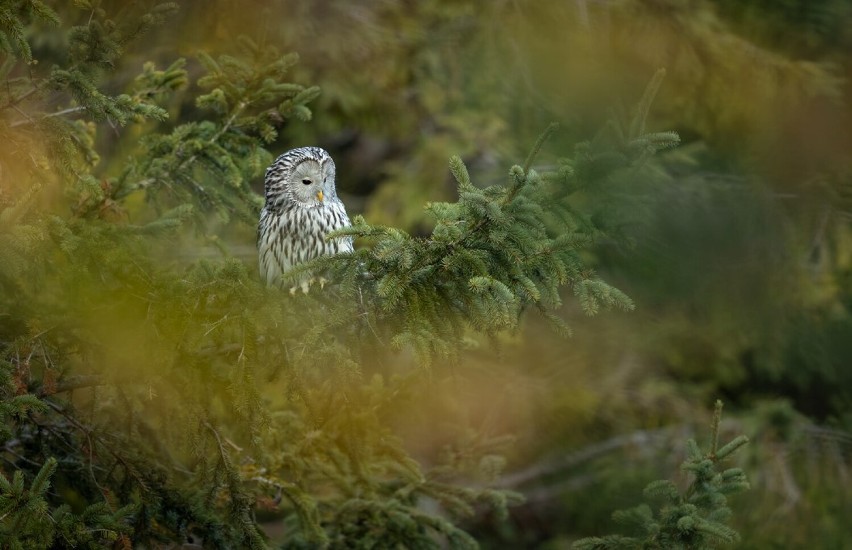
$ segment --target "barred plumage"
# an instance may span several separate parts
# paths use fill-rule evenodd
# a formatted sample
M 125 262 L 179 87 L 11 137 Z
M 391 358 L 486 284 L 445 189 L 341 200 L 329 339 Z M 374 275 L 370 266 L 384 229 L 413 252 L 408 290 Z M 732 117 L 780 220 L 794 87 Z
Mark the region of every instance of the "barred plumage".
M 337 196 L 335 186 L 335 164 L 326 151 L 317 147 L 304 147 L 291 150 L 278 157 L 266 171 L 265 182 L 265 204 L 261 212 L 258 228 L 258 245 L 260 276 L 269 285 L 281 285 L 281 275 L 294 266 L 319 256 L 353 251 L 352 239 L 348 237 L 326 240 L 327 232 L 351 225 L 343 204 Z M 307 289 L 307 280 L 302 280 L 302 289 Z

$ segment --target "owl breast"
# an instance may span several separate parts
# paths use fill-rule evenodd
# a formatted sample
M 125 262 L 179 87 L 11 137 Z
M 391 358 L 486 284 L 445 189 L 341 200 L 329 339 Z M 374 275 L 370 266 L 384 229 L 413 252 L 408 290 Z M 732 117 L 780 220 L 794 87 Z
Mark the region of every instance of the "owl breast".
M 296 265 L 323 255 L 330 255 L 353 251 L 352 239 L 348 237 L 325 240 L 329 232 L 351 225 L 342 203 L 338 200 L 327 202 L 319 207 L 307 208 L 291 203 L 275 209 L 264 207 L 261 213 L 258 229 L 258 246 L 260 277 L 269 285 L 282 286 L 281 275 Z

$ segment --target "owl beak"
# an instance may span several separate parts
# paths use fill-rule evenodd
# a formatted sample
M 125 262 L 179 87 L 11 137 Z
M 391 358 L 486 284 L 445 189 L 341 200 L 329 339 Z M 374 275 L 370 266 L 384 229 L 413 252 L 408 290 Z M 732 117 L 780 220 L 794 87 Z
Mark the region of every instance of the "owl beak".
M 322 191 L 318 191 L 316 195 L 316 198 L 321 202 L 323 201 L 324 197 L 324 195 Z

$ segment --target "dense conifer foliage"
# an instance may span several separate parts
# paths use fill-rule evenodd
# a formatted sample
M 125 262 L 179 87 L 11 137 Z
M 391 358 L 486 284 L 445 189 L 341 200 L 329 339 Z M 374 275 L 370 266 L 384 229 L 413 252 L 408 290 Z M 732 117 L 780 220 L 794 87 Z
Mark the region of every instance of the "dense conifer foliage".
M 403 394 L 429 370 L 379 372 L 374 363 L 393 361 L 394 350 L 414 353 L 423 367 L 456 359 L 480 334 L 490 338 L 517 328 L 522 316 L 538 312 L 563 332 L 569 330 L 556 313 L 566 287 L 589 316 L 607 307 L 632 308 L 631 299 L 599 278 L 581 253 L 607 234 L 606 226 L 583 211 L 582 204 L 604 193 L 611 173 L 638 169 L 650 154 L 678 143 L 676 133 L 646 133 L 644 121 L 663 74 L 657 75 L 629 122 L 614 121 L 596 140 L 579 145 L 553 169 L 536 171 L 536 159 L 555 125 L 546 131 L 523 164 L 510 168 L 504 184 L 477 187 L 460 157 L 452 157 L 449 168 L 458 185 L 458 201 L 427 205 L 435 229 L 421 238 L 359 218 L 348 232 L 362 243 L 355 253 L 320 259 L 294 270 L 327 269 L 334 284 L 296 297 L 261 286 L 253 269 L 237 259 L 167 263 L 167 250 L 188 228 L 209 241 L 215 227 L 255 223 L 260 200 L 250 187 L 273 157 L 268 147 L 291 118 L 308 121 L 318 88 L 288 82 L 287 74 L 298 58 L 243 38 L 230 55 L 197 57 L 201 74 L 190 74 L 181 58 L 160 69 L 149 61 L 130 82 L 113 82 L 111 73 L 128 46 L 178 8 L 173 3 L 140 3 L 114 14 L 86 1 L 61 16 L 41 1 L 5 2 L 2 8 L 3 89 L 0 93 L 4 167 L 0 217 L 0 336 L 4 461 L 0 478 L 0 534 L 8 547 L 150 547 L 177 542 L 196 542 L 212 548 L 267 547 L 257 514 L 268 513 L 284 522 L 287 547 L 475 547 L 477 542 L 454 521 L 487 506 L 503 517 L 521 495 L 488 485 L 503 468 L 499 452 L 506 439 L 487 440 L 428 468 L 411 457 L 386 422 Z M 134 132 L 139 137 L 120 163 L 103 162 L 105 132 Z M 199 120 L 170 119 L 169 97 L 194 92 Z
M 619 547 L 773 547 L 848 546 L 852 500 L 844 484 L 850 467 L 852 290 L 850 243 L 850 9 L 842 0 L 664 0 L 500 2 L 445 0 L 207 2 L 2 0 L 0 4 L 0 520 L 0 548 L 302 547 L 520 548 Z M 323 146 L 338 164 L 338 190 L 354 222 L 355 252 L 302 265 L 287 277 L 321 272 L 330 283 L 291 295 L 259 284 L 254 241 L 264 169 L 282 151 L 305 145 Z M 707 405 L 721 395 L 728 406 L 724 424 L 716 416 L 711 444 L 702 444 Z M 617 509 L 623 534 L 610 536 L 609 517 Z

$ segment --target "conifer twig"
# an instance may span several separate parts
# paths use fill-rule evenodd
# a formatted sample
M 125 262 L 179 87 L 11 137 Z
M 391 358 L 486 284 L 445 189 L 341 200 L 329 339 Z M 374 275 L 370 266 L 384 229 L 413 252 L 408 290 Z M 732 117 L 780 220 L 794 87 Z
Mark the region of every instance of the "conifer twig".
M 719 433 L 719 427 L 720 427 L 723 404 L 721 400 L 716 400 L 711 429 L 711 448 L 709 456 L 715 460 L 718 449 Z
M 558 122 L 551 122 L 538 138 L 527 157 L 522 167 L 514 166 L 510 172 L 513 178 L 513 183 L 506 194 L 500 202 L 501 206 L 508 205 L 515 197 L 520 190 L 529 180 L 529 172 L 534 161 L 544 144 L 559 127 Z
M 558 122 L 551 122 L 541 135 L 538 138 L 527 157 L 522 167 L 524 174 L 527 174 L 540 150 L 546 141 L 558 130 L 560 126 Z

